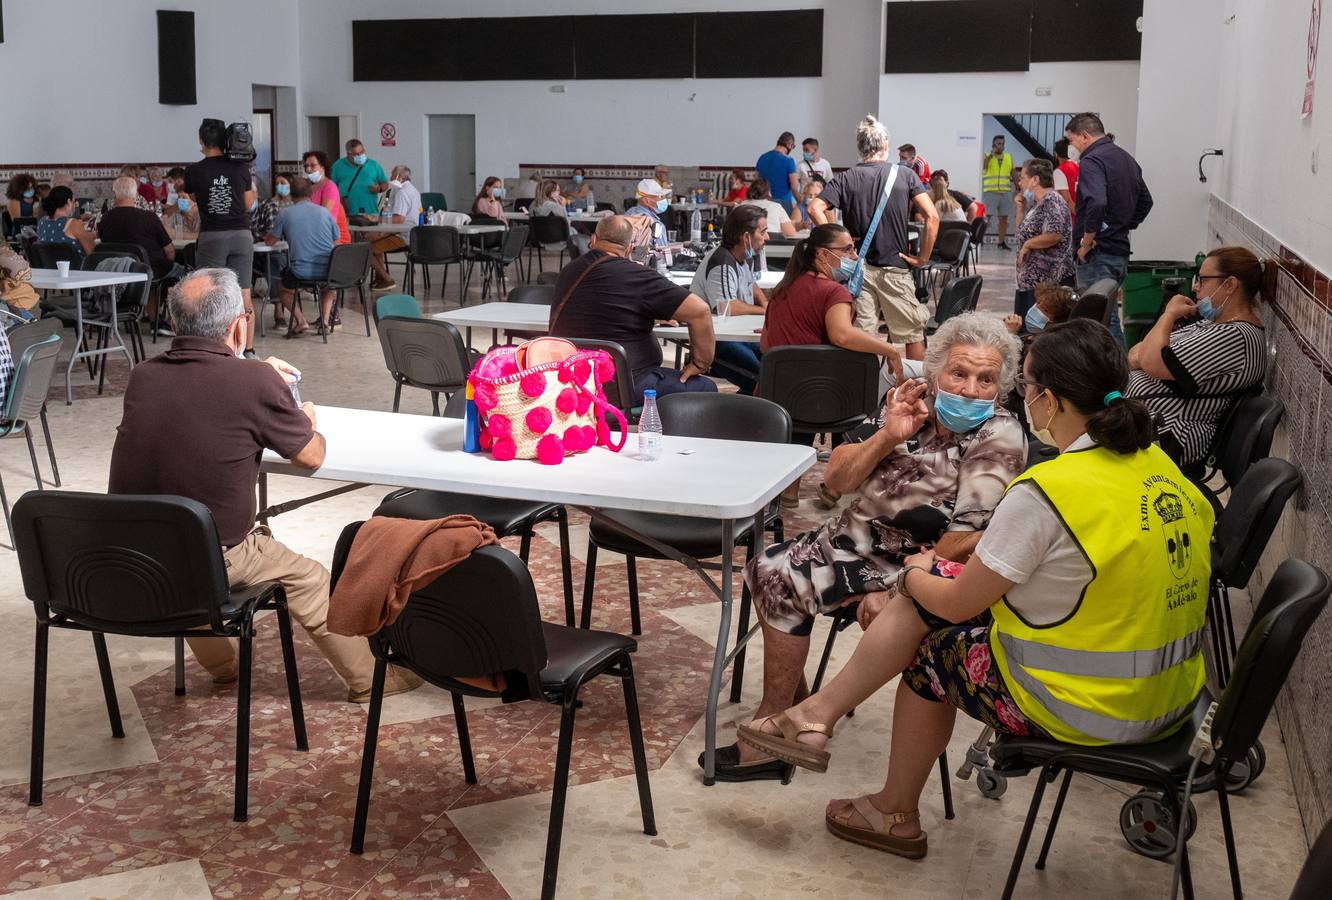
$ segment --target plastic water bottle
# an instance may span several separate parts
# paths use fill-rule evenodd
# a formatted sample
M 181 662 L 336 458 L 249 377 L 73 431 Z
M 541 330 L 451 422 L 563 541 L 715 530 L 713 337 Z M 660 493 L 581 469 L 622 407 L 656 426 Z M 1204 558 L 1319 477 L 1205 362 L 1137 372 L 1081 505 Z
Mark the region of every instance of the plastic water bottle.
M 391 220 L 391 216 L 389 208 L 386 206 L 381 209 L 380 216 L 380 220 L 382 224 L 388 224 Z
M 595 211 L 595 201 L 593 192 L 590 187 L 586 199 L 586 210 L 589 214 Z
M 702 242 L 702 218 L 699 210 L 695 210 L 691 213 L 690 222 L 690 241 L 696 244 Z
M 638 427 L 639 459 L 643 461 L 654 461 L 660 458 L 662 450 L 662 425 L 657 408 L 655 390 L 646 390 Z
M 432 225 L 434 224 L 435 210 L 433 206 L 432 206 L 427 209 L 423 223 Z

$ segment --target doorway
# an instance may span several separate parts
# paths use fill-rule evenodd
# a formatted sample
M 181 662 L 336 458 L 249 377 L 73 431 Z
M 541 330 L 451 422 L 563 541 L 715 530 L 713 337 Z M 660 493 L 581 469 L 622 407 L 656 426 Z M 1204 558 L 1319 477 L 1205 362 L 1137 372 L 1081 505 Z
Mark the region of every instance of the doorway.
M 443 193 L 446 199 L 446 209 L 467 210 L 477 188 L 475 157 L 475 116 L 456 114 L 427 115 L 428 167 L 428 183 L 431 191 Z
M 341 156 L 339 135 L 340 123 L 340 116 L 308 116 L 309 147 L 313 150 L 318 150 L 327 154 L 331 162 Z
M 264 109 L 255 108 L 252 112 L 252 138 L 255 151 L 254 170 L 255 178 L 261 198 L 266 199 L 272 195 L 274 147 L 274 110 L 270 108 Z

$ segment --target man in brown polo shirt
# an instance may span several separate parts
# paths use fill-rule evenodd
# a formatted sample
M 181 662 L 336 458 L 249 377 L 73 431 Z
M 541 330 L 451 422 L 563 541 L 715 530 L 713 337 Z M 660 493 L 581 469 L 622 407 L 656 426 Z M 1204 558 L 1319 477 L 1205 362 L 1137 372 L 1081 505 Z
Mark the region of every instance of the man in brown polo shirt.
M 235 589 L 263 581 L 279 581 L 284 587 L 291 617 L 303 626 L 348 687 L 350 702 L 368 702 L 375 663 L 365 640 L 328 632 L 329 574 L 317 561 L 301 556 L 274 539 L 266 527 L 256 527 L 256 485 L 262 452 L 269 448 L 300 466 L 316 469 L 324 462 L 325 438 L 315 430 L 316 417 L 313 403 L 296 406 L 286 378 L 300 373 L 276 357 L 261 361 L 241 358 L 249 319 L 235 273 L 214 267 L 193 272 L 171 290 L 168 301 L 176 335 L 169 350 L 136 366 L 130 378 L 111 462 L 109 489 L 110 493 L 182 495 L 204 504 L 212 513 L 223 548 L 230 586 Z M 188 640 L 193 654 L 218 683 L 233 681 L 238 675 L 238 649 L 236 640 L 212 637 Z M 422 682 L 412 673 L 390 668 L 385 694 L 411 690 Z

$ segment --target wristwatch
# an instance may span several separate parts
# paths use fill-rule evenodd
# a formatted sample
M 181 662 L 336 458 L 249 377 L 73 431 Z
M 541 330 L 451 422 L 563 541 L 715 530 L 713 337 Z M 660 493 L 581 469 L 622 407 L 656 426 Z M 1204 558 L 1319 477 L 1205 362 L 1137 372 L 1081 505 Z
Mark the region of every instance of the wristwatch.
M 903 568 L 899 571 L 895 584 L 896 592 L 901 596 L 914 600 L 915 599 L 906 587 L 906 579 L 909 572 L 914 570 L 919 571 L 925 571 L 921 566 L 910 565 Z

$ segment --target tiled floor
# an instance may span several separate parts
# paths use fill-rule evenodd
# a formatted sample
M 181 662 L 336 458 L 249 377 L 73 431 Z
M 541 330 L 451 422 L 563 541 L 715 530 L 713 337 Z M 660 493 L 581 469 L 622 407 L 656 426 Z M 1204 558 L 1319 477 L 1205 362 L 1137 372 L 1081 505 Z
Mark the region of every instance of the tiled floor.
M 346 703 L 340 683 L 298 629 L 298 649 L 311 750 L 294 750 L 274 626 L 264 621 L 257 644 L 249 822 L 231 822 L 234 688 L 215 688 L 191 662 L 187 697 L 172 694 L 170 641 L 109 640 L 127 738 L 110 738 L 88 637 L 64 632 L 52 635 L 44 806 L 26 806 L 33 626 L 12 550 L 0 548 L 0 840 L 0 889 L 42 897 L 532 897 L 539 893 L 559 712 L 550 706 L 468 703 L 479 784 L 464 784 L 448 696 L 429 688 L 386 702 L 365 855 L 347 853 L 363 735 L 364 709 Z M 990 897 L 999 893 L 1030 796 L 1030 779 L 1014 780 L 1001 801 L 984 800 L 972 785 L 953 779 L 957 818 L 944 821 L 937 779 L 921 801 L 932 850 L 925 861 L 910 862 L 835 840 L 820 822 L 825 801 L 877 787 L 885 766 L 892 691 L 882 692 L 839 729 L 828 775 L 800 774 L 793 783 L 702 786 L 696 765 L 716 609 L 692 576 L 673 563 L 640 563 L 644 633 L 635 658 L 659 835 L 641 834 L 618 685 L 593 684 L 579 713 L 560 878 L 561 896 L 796 897 L 831 891 L 842 897 Z M 1171 869 L 1128 851 L 1117 826 L 1124 790 L 1079 777 L 1072 791 L 1046 871 L 1024 870 L 1022 896 L 1071 897 L 1165 896 Z M 1285 897 L 1306 851 L 1275 721 L 1267 728 L 1268 770 L 1234 805 L 1248 896 Z M 388 410 L 393 392 L 377 346 L 349 310 L 347 329 L 330 340 L 265 338 L 259 350 L 285 357 L 303 369 L 302 395 L 316 403 Z M 67 489 L 104 491 L 125 368 L 113 363 L 107 395 L 100 398 L 77 377 L 75 406 L 52 399 L 51 423 Z M 326 563 L 343 524 L 366 516 L 387 489 L 367 488 L 286 515 L 275 521 L 278 538 Z M 1200 898 L 1228 892 L 1214 799 L 1197 799 L 1200 822 L 1191 850 Z M 628 632 L 623 563 L 603 554 L 597 580 L 596 627 Z M 546 531 L 534 545 L 531 566 L 547 618 L 560 618 L 561 598 L 557 548 Z M 25 447 L 13 440 L 0 443 L 0 467 L 11 499 L 32 486 Z M 986 263 L 983 309 L 1006 311 L 1012 294 L 1011 257 Z M 723 740 L 756 703 L 761 654 L 754 647 L 742 705 L 721 707 Z M 955 768 L 978 728 L 962 720 L 949 751 Z M 820 513 L 807 500 L 787 521 L 788 534 L 815 524 Z M 575 583 L 582 584 L 584 522 L 573 525 Z M 299 496 L 305 487 L 294 479 L 272 481 L 273 501 Z M 428 413 L 428 395 L 407 390 L 404 412 Z M 839 640 L 834 667 L 850 654 L 858 631 L 852 628 Z

